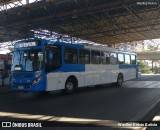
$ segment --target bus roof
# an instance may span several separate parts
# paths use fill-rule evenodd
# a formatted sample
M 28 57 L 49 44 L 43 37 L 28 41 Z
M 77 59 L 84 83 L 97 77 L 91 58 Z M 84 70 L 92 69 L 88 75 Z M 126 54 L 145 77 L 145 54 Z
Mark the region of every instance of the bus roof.
M 15 43 L 25 42 L 32 41 L 37 40 L 35 41 L 39 40 L 44 42 L 44 44 L 50 43 L 51 44 L 61 45 L 70 47 L 83 48 L 97 50 L 101 51 L 99 50 L 113 52 L 125 53 L 128 54 L 126 53 L 131 54 L 135 54 L 135 52 L 125 51 L 117 49 L 110 47 L 98 45 L 91 45 L 87 44 L 86 46 L 86 43 L 72 43 L 62 42 L 54 40 L 50 40 L 35 38 L 31 38 L 33 39 L 22 40 Z
M 135 52 L 125 51 L 117 49 L 110 47 L 104 46 L 106 47 L 102 46 L 86 46 L 84 47 L 88 49 L 99 50 L 112 52 L 116 52 L 130 54 L 137 54 Z

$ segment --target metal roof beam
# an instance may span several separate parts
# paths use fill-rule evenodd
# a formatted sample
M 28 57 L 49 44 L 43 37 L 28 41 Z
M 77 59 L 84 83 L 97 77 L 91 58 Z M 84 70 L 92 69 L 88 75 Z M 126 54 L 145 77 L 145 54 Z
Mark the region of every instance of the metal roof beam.
M 123 6 L 132 14 L 142 22 L 145 27 L 150 27 L 150 30 L 152 30 L 154 34 L 158 36 L 159 38 L 160 36 L 160 35 L 149 26 L 138 16 L 135 12 L 128 7 L 122 3 Z

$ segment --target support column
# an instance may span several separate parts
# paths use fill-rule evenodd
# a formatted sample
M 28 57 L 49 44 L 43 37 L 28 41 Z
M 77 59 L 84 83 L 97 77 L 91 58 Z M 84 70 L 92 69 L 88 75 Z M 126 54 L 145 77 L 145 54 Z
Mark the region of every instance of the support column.
M 152 72 L 154 72 L 153 66 L 154 60 L 152 60 Z

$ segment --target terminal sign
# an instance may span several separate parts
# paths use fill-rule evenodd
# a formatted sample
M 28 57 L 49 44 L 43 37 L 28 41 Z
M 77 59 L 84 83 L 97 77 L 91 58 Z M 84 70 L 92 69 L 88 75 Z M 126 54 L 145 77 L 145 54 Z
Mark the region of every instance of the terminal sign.
M 25 43 L 20 43 L 16 45 L 16 49 L 17 48 L 21 47 L 20 48 L 26 47 L 30 47 L 37 46 L 37 42 L 27 42 Z

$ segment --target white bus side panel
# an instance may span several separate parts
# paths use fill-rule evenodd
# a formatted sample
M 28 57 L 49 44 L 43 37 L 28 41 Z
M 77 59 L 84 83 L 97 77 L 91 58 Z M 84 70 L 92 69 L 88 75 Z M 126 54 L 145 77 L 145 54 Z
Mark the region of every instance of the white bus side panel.
M 101 84 L 111 83 L 111 65 L 110 64 L 108 65 L 101 65 Z
M 47 76 L 47 80 L 46 91 L 57 90 L 58 83 L 57 76 L 58 73 L 48 73 Z
M 85 86 L 94 85 L 100 84 L 100 67 L 102 66 L 98 65 L 94 65 L 90 64 L 89 65 L 85 65 L 85 74 L 86 72 L 85 79 Z
M 117 82 L 117 77 L 119 73 L 119 65 L 111 65 L 111 71 L 110 69 L 111 73 L 111 81 L 112 83 Z
M 136 68 L 131 68 L 131 77 L 129 78 L 133 79 L 136 78 Z
M 120 69 L 120 73 L 121 71 L 123 75 L 124 81 L 136 78 L 136 69 L 135 68 L 131 68 L 129 69 Z
M 47 74 L 47 91 L 55 90 L 60 89 L 64 89 L 65 87 L 65 83 L 68 77 L 72 75 L 73 75 L 77 78 L 78 82 L 78 87 L 91 86 L 101 84 L 103 84 L 117 82 L 117 77 L 119 73 L 122 73 L 124 78 L 124 81 L 131 79 L 136 78 L 136 70 L 135 68 L 125 69 L 119 69 L 119 66 L 117 65 L 90 65 L 90 64 L 85 66 L 85 71 L 83 72 L 65 72 L 51 73 Z
M 77 76 L 76 74 L 76 77 L 78 81 L 78 87 L 84 87 L 85 85 L 84 81 L 85 83 L 85 73 L 84 72 L 80 72 Z
M 59 72 L 61 73 L 57 72 L 59 73 L 51 73 L 47 74 L 47 89 L 45 90 L 49 91 L 63 89 L 65 88 L 65 84 L 67 79 L 69 76 L 73 75 L 77 78 L 78 82 L 78 87 L 80 87 L 84 86 L 84 75 L 86 74 L 81 74 L 85 72 Z
M 130 68 L 129 70 L 128 68 L 128 72 L 127 75 L 128 79 L 127 80 L 133 79 L 136 78 L 136 68 Z

